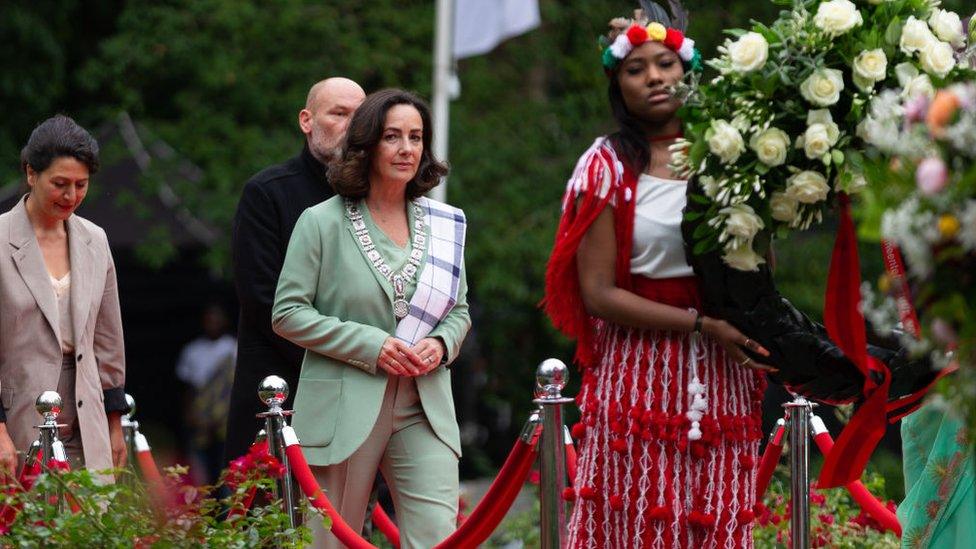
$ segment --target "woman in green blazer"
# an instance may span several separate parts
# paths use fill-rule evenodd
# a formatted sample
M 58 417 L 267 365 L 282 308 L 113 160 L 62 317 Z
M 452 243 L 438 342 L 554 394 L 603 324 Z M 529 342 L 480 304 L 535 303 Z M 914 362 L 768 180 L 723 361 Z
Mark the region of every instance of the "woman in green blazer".
M 344 154 L 328 174 L 338 196 L 305 210 L 294 229 L 279 280 L 273 313 L 274 331 L 306 349 L 295 401 L 294 426 L 317 479 L 343 518 L 357 531 L 361 528 L 376 469 L 381 470 L 392 493 L 404 548 L 430 548 L 456 529 L 460 443 L 447 366 L 453 361 L 470 326 L 463 259 L 465 220 L 462 211 L 421 196 L 436 185 L 448 169 L 432 155 L 429 109 L 418 97 L 400 90 L 384 90 L 368 96 L 350 122 Z M 338 540 L 318 525 L 312 524 L 316 547 L 340 547 Z

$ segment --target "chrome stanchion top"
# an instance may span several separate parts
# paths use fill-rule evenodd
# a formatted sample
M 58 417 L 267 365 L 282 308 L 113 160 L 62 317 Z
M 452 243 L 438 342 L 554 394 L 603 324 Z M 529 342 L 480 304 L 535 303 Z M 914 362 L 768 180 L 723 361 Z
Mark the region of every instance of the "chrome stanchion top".
M 566 365 L 561 361 L 557 359 L 547 359 L 538 366 L 536 374 L 536 398 L 533 402 L 537 404 L 544 404 L 565 403 L 572 402 L 571 398 L 563 397 L 561 393 L 568 381 L 569 371 Z
M 125 400 L 128 411 L 123 415 L 123 419 L 131 419 L 131 416 L 135 415 L 136 409 L 136 402 L 134 398 L 131 394 L 125 393 Z
M 42 416 L 45 424 L 56 424 L 56 420 L 61 411 L 63 403 L 59 394 L 55 391 L 45 391 L 36 398 L 35 406 L 38 413 Z
M 282 412 L 282 405 L 289 395 L 289 387 L 287 382 L 282 378 L 276 375 L 272 375 L 264 378 L 260 383 L 258 389 L 258 398 L 269 408 L 268 413 Z

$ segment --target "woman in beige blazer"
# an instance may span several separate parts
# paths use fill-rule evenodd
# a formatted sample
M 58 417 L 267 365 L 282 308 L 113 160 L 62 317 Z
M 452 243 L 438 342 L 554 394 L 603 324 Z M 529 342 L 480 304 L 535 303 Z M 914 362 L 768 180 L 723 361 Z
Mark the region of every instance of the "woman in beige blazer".
M 0 435 L 0 468 L 12 474 L 18 462 L 17 452 L 25 452 L 38 433 L 34 427 L 41 419 L 33 406 L 38 395 L 47 390 L 57 390 L 63 401 L 59 422 L 68 425 L 60 431 L 72 468 L 83 466 L 95 471 L 123 465 L 126 456 L 119 416 L 126 407 L 124 395 L 124 349 L 115 268 L 104 230 L 73 213 L 85 198 L 91 174 L 98 170 L 98 146 L 94 138 L 70 118 L 61 115 L 48 119 L 34 129 L 20 157 L 31 191 L 8 212 L 0 216 Z

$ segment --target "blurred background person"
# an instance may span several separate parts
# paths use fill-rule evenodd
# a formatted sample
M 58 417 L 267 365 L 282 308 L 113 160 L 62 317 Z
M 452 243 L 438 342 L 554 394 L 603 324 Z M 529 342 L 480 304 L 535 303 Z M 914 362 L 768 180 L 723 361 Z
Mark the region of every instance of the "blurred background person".
M 210 304 L 203 311 L 201 317 L 202 334 L 190 342 L 182 349 L 176 368 L 176 376 L 188 386 L 184 420 L 188 433 L 186 450 L 190 458 L 190 472 L 195 485 L 213 484 L 218 478 L 223 466 L 223 452 L 226 435 L 226 422 L 233 377 L 237 346 L 237 339 L 227 331 L 230 327 L 224 308 L 217 304 Z
M 0 233 L 9 243 L 0 256 L 0 467 L 11 474 L 18 462 L 16 451 L 25 451 L 38 436 L 35 427 L 40 421 L 34 402 L 43 391 L 56 390 L 63 401 L 58 422 L 67 425 L 59 431 L 72 468 L 86 467 L 94 471 L 123 466 L 127 457 L 119 417 L 127 408 L 124 396 L 125 362 L 123 336 L 115 268 L 105 232 L 96 225 L 74 214 L 89 190 L 90 178 L 99 169 L 99 147 L 93 136 L 70 118 L 59 114 L 37 125 L 21 153 L 21 166 L 31 190 L 8 212 L 0 216 Z
M 465 221 L 461 210 L 423 197 L 447 172 L 447 166 L 436 159 L 431 149 L 432 133 L 430 110 L 417 96 L 401 90 L 389 89 L 369 95 L 352 118 L 341 160 L 329 170 L 338 196 L 307 210 L 297 223 L 281 273 L 274 304 L 274 330 L 306 350 L 295 402 L 293 424 L 314 474 L 342 517 L 357 531 L 361 530 L 376 470 L 381 470 L 392 495 L 403 548 L 432 548 L 455 530 L 458 510 L 460 439 L 451 390 L 451 374 L 447 367 L 456 357 L 470 326 L 463 256 Z M 313 520 L 315 547 L 339 547 L 339 541 Z
M 305 106 L 298 114 L 298 124 L 307 141 L 299 155 L 282 164 L 269 167 L 252 177 L 244 187 L 234 220 L 232 247 L 234 281 L 240 306 L 237 361 L 228 417 L 224 464 L 247 452 L 260 426 L 254 415 L 265 409 L 256 396 L 258 384 L 267 375 L 278 375 L 286 380 L 294 396 L 303 353 L 301 348 L 274 334 L 271 325 L 271 311 L 276 286 L 290 236 L 298 218 L 305 209 L 332 197 L 334 193 L 326 174 L 327 165 L 337 157 L 350 117 L 366 96 L 360 86 L 347 78 L 330 78 L 314 84 L 309 91 Z M 294 398 L 290 395 L 284 406 L 289 409 Z

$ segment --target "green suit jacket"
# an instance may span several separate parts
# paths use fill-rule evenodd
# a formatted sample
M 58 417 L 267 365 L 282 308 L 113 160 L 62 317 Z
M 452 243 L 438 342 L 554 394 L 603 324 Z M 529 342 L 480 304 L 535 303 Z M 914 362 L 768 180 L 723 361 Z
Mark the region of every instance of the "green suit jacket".
M 278 334 L 306 349 L 294 404 L 295 412 L 292 423 L 301 441 L 306 458 L 310 464 L 321 466 L 338 463 L 346 459 L 365 441 L 377 419 L 388 378 L 386 372 L 375 367 L 381 346 L 396 330 L 392 285 L 376 271 L 363 252 L 345 215 L 343 199 L 337 196 L 305 210 L 299 219 L 290 240 L 277 288 L 273 310 L 273 327 Z M 435 434 L 460 457 L 460 440 L 451 390 L 450 371 L 445 367 L 455 359 L 470 325 L 467 301 L 465 272 L 462 265 L 458 302 L 453 309 L 428 336 L 441 338 L 448 352 L 442 365 L 426 375 L 415 378 L 424 411 Z M 410 227 L 413 223 L 413 209 L 408 207 Z M 407 299 L 411 298 L 416 283 L 408 288 Z M 398 270 L 401 265 L 391 262 L 391 267 Z

